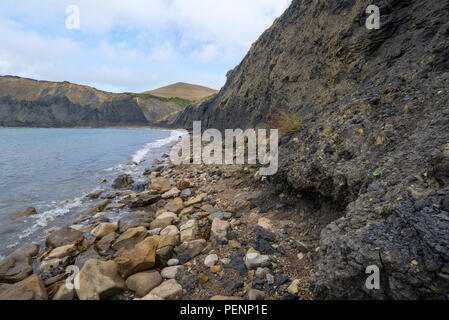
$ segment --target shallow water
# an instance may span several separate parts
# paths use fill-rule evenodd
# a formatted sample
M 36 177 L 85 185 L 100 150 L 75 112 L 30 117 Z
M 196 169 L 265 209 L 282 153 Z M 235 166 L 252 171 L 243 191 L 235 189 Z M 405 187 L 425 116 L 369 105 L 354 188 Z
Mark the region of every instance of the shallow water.
M 176 131 L 137 129 L 32 129 L 0 128 L 0 257 L 5 256 L 21 245 L 30 242 L 42 241 L 45 237 L 44 230 L 57 226 L 63 226 L 71 223 L 84 210 L 95 202 L 85 197 L 94 190 L 110 188 L 113 179 L 124 172 L 138 177 L 145 168 L 150 166 L 152 161 L 168 151 L 168 146 L 177 140 L 180 134 Z M 11 220 L 11 215 L 30 206 L 36 207 L 38 214 L 25 219 Z M 102 178 L 107 178 L 110 182 L 100 185 L 96 182 Z M 140 165 L 130 165 L 129 162 L 138 162 Z

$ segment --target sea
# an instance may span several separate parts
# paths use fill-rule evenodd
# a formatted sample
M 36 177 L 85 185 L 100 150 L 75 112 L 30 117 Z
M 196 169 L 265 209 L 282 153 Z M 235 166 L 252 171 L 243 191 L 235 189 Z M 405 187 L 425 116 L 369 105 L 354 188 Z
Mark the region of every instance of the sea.
M 111 191 L 111 185 L 114 179 L 121 174 L 127 173 L 134 177 L 136 188 L 149 182 L 142 174 L 146 168 L 150 167 L 155 158 L 160 159 L 164 153 L 169 153 L 169 149 L 182 135 L 182 131 L 159 130 L 142 128 L 74 129 L 11 128 L 0 128 L 0 260 L 16 249 L 31 243 L 43 243 L 47 231 L 60 227 L 69 225 L 83 212 L 100 200 L 91 200 L 86 196 L 97 190 Z M 23 219 L 10 219 L 17 212 L 28 207 L 35 207 L 38 213 Z M 108 179 L 107 183 L 99 184 L 99 179 Z

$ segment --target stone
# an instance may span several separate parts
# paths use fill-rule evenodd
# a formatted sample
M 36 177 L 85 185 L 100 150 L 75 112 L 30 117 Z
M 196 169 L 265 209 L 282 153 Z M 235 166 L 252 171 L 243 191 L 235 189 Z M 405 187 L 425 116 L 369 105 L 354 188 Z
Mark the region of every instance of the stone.
M 256 269 L 266 263 L 269 262 L 269 256 L 263 255 L 262 255 L 258 252 L 254 250 L 249 250 L 246 255 L 245 258 L 245 264 L 248 270 Z
M 184 271 L 184 267 L 182 266 L 169 266 L 171 267 L 167 267 L 162 270 L 161 273 L 162 278 L 167 279 L 175 279 L 178 274 Z
M 198 233 L 198 221 L 196 220 L 190 220 L 181 226 L 180 236 L 181 234 L 181 242 L 186 242 L 190 241 L 195 240 Z
M 209 281 L 209 280 L 208 276 L 202 273 L 198 276 L 198 282 L 201 284 L 203 284 Z
M 224 296 L 218 295 L 213 297 L 209 300 L 214 301 L 239 301 L 244 299 L 240 297 L 230 296 Z
M 166 228 L 168 226 L 173 224 L 174 220 L 174 218 L 172 217 L 166 217 L 168 218 L 160 219 L 156 219 L 150 223 L 150 229 L 162 228 Z
M 227 241 L 227 233 L 230 227 L 229 221 L 225 221 L 219 218 L 215 218 L 212 223 L 211 232 L 211 238 L 218 241 L 219 242 L 226 243 Z
M 104 191 L 102 190 L 97 190 L 89 194 L 88 195 L 87 197 L 90 199 L 98 199 L 100 196 Z
M 152 212 L 136 211 L 138 212 L 131 212 L 120 217 L 117 224 L 119 229 L 119 233 L 123 233 L 130 229 L 140 227 L 150 228 L 150 225 L 154 218 L 154 213 Z
M 170 280 L 164 281 L 162 284 L 151 291 L 150 294 L 161 298 L 165 300 L 172 300 L 176 298 L 182 294 L 183 290 L 176 280 L 172 279 Z
M 68 288 L 65 284 L 65 283 L 61 285 L 54 296 L 53 296 L 52 300 L 59 301 L 70 301 L 74 299 L 75 297 L 75 288 Z
M 192 194 L 191 189 L 186 189 L 182 191 L 179 196 L 184 199 L 187 199 L 192 196 Z
M 114 243 L 112 246 L 113 249 L 117 251 L 123 248 L 126 249 L 132 249 L 138 243 L 144 240 L 147 235 L 147 229 L 144 227 L 136 227 L 138 228 L 133 228 L 129 229 L 121 235 L 119 237 Z
M 162 194 L 169 191 L 172 188 L 170 183 L 167 179 L 163 178 L 155 178 L 151 179 L 151 184 L 150 189 L 151 193 L 158 194 Z
M 168 259 L 167 265 L 170 266 L 175 266 L 179 264 L 179 260 L 177 259 L 170 259 L 169 261 Z
M 86 251 L 77 256 L 75 260 L 75 266 L 76 266 L 80 269 L 82 269 L 85 263 L 89 260 L 93 259 L 102 261 L 103 260 L 104 260 L 97 252 L 93 246 Z
M 264 296 L 265 296 L 264 292 L 259 290 L 253 289 L 251 289 L 248 293 L 248 298 L 251 302 L 252 301 L 264 300 Z
M 160 301 L 165 300 L 161 298 L 161 297 L 153 295 L 154 294 L 149 294 L 144 297 L 140 299 L 136 299 L 134 300 L 147 301 Z
M 301 260 L 299 261 L 303 260 L 305 256 L 304 253 L 299 253 L 297 256 L 298 260 Z
M 228 244 L 230 248 L 235 249 L 240 249 L 242 247 L 240 243 L 234 240 L 229 240 Z
M 93 259 L 89 259 L 84 265 L 79 274 L 79 288 L 76 288 L 76 292 L 80 300 L 101 300 L 109 298 L 119 293 L 125 289 L 125 281 L 119 276 L 117 264 L 113 261 L 107 261 L 105 262 Z
M 170 225 L 163 229 L 160 233 L 161 236 L 168 236 L 175 235 L 179 235 L 180 233 L 179 229 L 175 226 L 174 225 Z
M 129 207 L 133 209 L 147 207 L 156 203 L 161 199 L 161 195 L 156 195 L 145 193 L 141 193 L 140 195 L 139 193 L 135 199 L 130 199 L 128 202 Z
M 131 176 L 127 174 L 122 174 L 124 175 L 121 175 L 114 180 L 112 184 L 112 188 L 117 189 L 127 189 L 131 188 L 134 183 L 134 181 Z
M 120 252 L 116 254 L 119 255 L 115 258 L 115 262 L 117 263 L 120 274 L 125 278 L 131 275 L 151 268 L 155 266 L 156 260 L 156 252 L 158 245 L 158 239 L 155 237 L 149 237 L 144 240 L 136 245 L 133 250 L 126 250 L 124 249 Z
M 112 245 L 118 237 L 118 234 L 114 232 L 109 234 L 108 235 L 103 237 L 97 244 L 97 248 L 99 249 L 100 254 L 107 254 L 107 253 L 112 247 Z
M 179 239 L 177 235 L 172 235 L 170 236 L 160 236 L 159 238 L 158 249 L 163 248 L 168 246 L 171 247 L 175 247 L 177 244 Z
M 179 196 L 181 192 L 178 188 L 172 188 L 171 190 L 167 192 L 162 195 L 162 199 L 164 199 L 175 198 Z
M 14 283 L 22 280 L 28 277 L 33 272 L 32 263 L 32 257 L 36 256 L 39 252 L 40 246 L 36 244 L 31 245 L 23 248 L 18 249 L 13 252 L 6 258 L 0 262 L 0 283 Z
M 148 272 L 143 272 L 135 274 L 129 277 L 126 281 L 126 285 L 129 289 L 133 291 L 138 295 L 142 297 L 146 295 L 152 290 L 162 283 L 163 280 L 159 272 L 155 271 Z
M 185 190 L 193 187 L 193 185 L 189 182 L 185 180 L 180 182 L 175 186 L 180 190 L 183 191 Z
M 182 211 L 184 207 L 184 203 L 182 199 L 180 198 L 176 198 L 174 199 L 169 201 L 164 207 L 165 210 L 168 211 L 178 214 Z
M 204 249 L 206 244 L 206 240 L 202 239 L 198 240 L 194 240 L 189 242 L 186 242 L 175 248 L 174 250 L 178 256 L 182 256 L 186 255 L 190 257 L 191 258 L 193 258 L 199 255 Z
M 228 212 L 216 212 L 214 213 L 213 213 L 209 216 L 211 220 L 212 219 L 218 218 L 221 219 L 230 219 L 232 217 L 232 213 Z
M 13 220 L 21 218 L 25 218 L 30 216 L 32 215 L 36 215 L 37 213 L 36 209 L 33 207 L 28 207 L 28 208 L 22 211 L 20 211 L 14 214 L 11 218 Z
M 6 284 L 0 285 L 0 300 L 48 300 L 48 296 L 44 284 L 38 275 L 32 275 L 14 284 Z
M 86 212 L 85 215 L 94 215 L 98 213 L 103 212 L 106 207 L 111 203 L 111 200 L 107 199 L 105 199 L 95 204 L 95 206 L 91 209 Z
M 266 218 L 260 218 L 258 221 L 258 226 L 259 226 L 266 230 L 271 231 L 273 228 L 272 221 Z
M 53 249 L 50 253 L 46 258 L 47 259 L 53 259 L 66 257 L 72 255 L 76 249 L 77 249 L 75 244 L 71 244 L 64 246 Z
M 146 233 L 150 236 L 153 236 L 160 235 L 160 234 L 162 230 L 162 228 L 157 228 L 155 229 L 150 230 Z
M 42 273 L 48 270 L 54 269 L 55 268 L 59 266 L 62 261 L 63 260 L 58 258 L 50 259 L 47 258 L 40 263 L 39 267 L 39 271 Z
M 169 218 L 173 218 L 173 221 L 177 220 L 178 217 L 175 213 L 171 212 L 166 211 L 168 212 L 164 212 L 159 215 L 156 219 L 162 219 Z
M 216 265 L 219 260 L 218 256 L 215 254 L 211 254 L 206 257 L 204 261 L 205 266 L 210 267 Z
M 215 266 L 211 266 L 210 269 L 210 271 L 213 273 L 218 273 L 222 271 L 222 270 L 221 266 L 213 265 Z
M 257 278 L 264 279 L 266 278 L 266 275 L 271 271 L 267 268 L 264 268 L 258 267 L 255 273 L 255 275 Z
M 267 282 L 269 285 L 273 285 L 275 281 L 275 279 L 273 275 L 271 274 L 267 274 L 266 277 Z
M 207 194 L 202 194 L 189 200 L 183 204 L 187 207 L 192 206 L 196 204 L 198 204 L 206 200 L 207 198 Z
M 84 239 L 84 233 L 67 227 L 65 227 L 58 230 L 51 232 L 46 239 L 46 246 L 48 247 L 55 248 L 60 247 L 71 244 L 80 244 Z
M 299 292 L 300 284 L 300 280 L 296 279 L 290 285 L 287 290 L 291 295 L 297 295 Z

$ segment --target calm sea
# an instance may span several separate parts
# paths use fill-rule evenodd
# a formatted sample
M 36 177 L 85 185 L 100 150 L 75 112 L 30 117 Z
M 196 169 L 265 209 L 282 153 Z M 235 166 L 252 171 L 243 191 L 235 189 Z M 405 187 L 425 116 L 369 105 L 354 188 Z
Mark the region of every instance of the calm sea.
M 180 133 L 176 131 L 141 129 L 31 129 L 0 128 L 0 259 L 20 246 L 30 242 L 43 240 L 47 229 L 72 223 L 80 213 L 95 202 L 85 197 L 93 191 L 100 189 L 109 189 L 113 179 L 124 172 L 140 178 L 143 170 L 151 166 L 152 161 L 168 151 L 169 146 L 178 140 Z M 25 219 L 11 220 L 13 214 L 30 206 L 36 207 L 38 214 Z M 97 180 L 107 178 L 109 182 L 99 186 Z M 136 162 L 140 165 L 133 165 L 129 162 Z

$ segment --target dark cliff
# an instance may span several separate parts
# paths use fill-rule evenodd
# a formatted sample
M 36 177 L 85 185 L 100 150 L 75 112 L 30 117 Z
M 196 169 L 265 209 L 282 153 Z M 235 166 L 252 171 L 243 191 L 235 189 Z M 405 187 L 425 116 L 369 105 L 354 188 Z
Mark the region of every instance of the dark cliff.
M 368 0 L 293 0 L 291 6 L 258 40 L 241 63 L 228 74 L 227 82 L 217 96 L 199 105 L 192 105 L 171 120 L 174 127 L 192 127 L 192 120 L 202 120 L 203 126 L 221 129 L 238 127 L 243 128 L 269 125 L 278 108 L 302 120 L 302 131 L 280 139 L 280 171 L 269 179 L 273 188 L 267 187 L 267 192 L 288 192 L 294 195 L 299 193 L 320 203 L 327 203 L 339 217 L 320 232 L 312 287 L 318 298 L 345 298 L 412 299 L 449 297 L 449 135 L 449 2 L 430 0 L 382 0 L 376 2 L 381 12 L 381 30 L 367 30 L 365 9 L 373 2 Z M 381 290 L 364 290 L 365 268 L 372 264 L 381 268 Z

